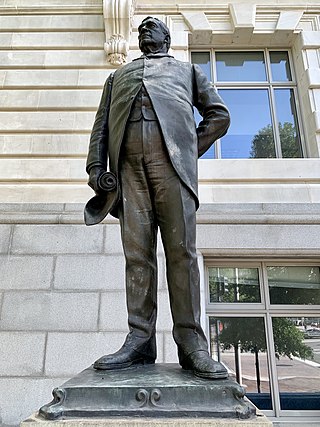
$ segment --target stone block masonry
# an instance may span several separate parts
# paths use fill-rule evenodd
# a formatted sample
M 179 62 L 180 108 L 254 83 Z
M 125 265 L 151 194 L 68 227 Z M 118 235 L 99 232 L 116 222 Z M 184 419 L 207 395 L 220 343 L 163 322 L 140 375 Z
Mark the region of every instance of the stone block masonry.
M 51 390 L 86 368 L 101 355 L 114 352 L 121 346 L 128 331 L 125 297 L 125 265 L 120 236 L 120 229 L 117 221 L 109 220 L 104 224 L 94 227 L 86 227 L 83 223 L 83 205 L 43 204 L 9 205 L 0 207 L 0 305 L 0 424 L 16 425 L 51 399 Z M 165 269 L 161 244 L 159 254 L 159 265 L 160 309 L 157 336 L 159 362 L 169 361 L 175 350 L 166 348 L 172 325 L 165 287 Z
M 59 330 L 75 330 L 96 331 L 98 321 L 99 299 L 99 295 L 94 293 L 73 293 L 49 291 L 50 292 L 32 291 L 27 292 L 9 292 L 4 294 L 2 306 L 2 314 L 0 324 L 1 328 L 5 330 Z

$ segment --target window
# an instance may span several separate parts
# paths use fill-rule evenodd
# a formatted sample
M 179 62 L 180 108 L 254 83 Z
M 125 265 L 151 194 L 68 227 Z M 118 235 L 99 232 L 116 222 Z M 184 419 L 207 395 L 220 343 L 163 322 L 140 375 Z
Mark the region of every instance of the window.
M 204 154 L 202 158 L 299 158 L 303 156 L 302 144 L 296 102 L 296 85 L 288 51 L 282 51 L 260 50 L 261 51 L 204 51 L 191 53 L 191 61 L 198 64 L 213 83 L 229 108 L 231 115 L 231 125 L 227 134 Z M 199 113 L 195 112 L 196 121 L 202 120 Z
M 270 416 L 320 415 L 320 270 L 319 265 L 283 263 L 272 261 L 211 262 L 207 269 L 207 313 L 209 324 L 211 355 L 226 365 L 230 374 L 245 387 L 247 395 L 259 409 L 263 410 Z

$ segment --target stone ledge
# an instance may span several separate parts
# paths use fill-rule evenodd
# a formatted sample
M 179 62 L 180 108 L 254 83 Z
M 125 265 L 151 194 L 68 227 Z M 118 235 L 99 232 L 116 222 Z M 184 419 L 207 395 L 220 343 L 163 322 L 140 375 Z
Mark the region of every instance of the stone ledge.
M 158 419 L 154 418 L 144 419 L 115 419 L 109 418 L 88 420 L 82 419 L 55 421 L 48 421 L 39 418 L 35 415 L 24 421 L 20 425 L 20 427 L 106 427 L 104 426 L 113 427 L 239 427 L 271 427 L 272 424 L 261 412 L 257 411 L 258 418 L 251 420 L 238 420 L 216 419 L 201 418 L 189 419 Z
M 229 203 L 209 203 L 201 205 L 197 213 L 197 223 L 200 224 L 310 224 L 320 224 L 320 203 Z M 0 224 L 84 224 L 83 215 L 84 204 L 78 203 L 0 203 Z M 109 215 L 103 222 L 103 224 L 118 224 L 118 220 Z

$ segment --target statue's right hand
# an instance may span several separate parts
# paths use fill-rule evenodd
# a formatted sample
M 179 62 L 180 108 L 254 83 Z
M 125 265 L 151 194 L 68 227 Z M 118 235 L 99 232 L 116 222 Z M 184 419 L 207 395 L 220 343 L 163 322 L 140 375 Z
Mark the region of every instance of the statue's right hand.
M 92 167 L 89 172 L 89 177 L 88 184 L 95 192 L 97 195 L 99 192 L 98 179 L 101 174 L 105 171 L 104 168 L 103 168 L 99 166 L 95 166 L 97 167 Z

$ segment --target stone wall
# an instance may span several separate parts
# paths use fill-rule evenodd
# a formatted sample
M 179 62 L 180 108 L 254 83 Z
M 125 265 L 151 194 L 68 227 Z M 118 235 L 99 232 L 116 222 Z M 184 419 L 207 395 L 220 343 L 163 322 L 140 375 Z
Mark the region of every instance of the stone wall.
M 0 199 L 5 202 L 22 203 L 83 203 L 91 196 L 91 191 L 86 185 L 85 160 L 89 136 L 105 79 L 114 68 L 108 61 L 104 46 L 106 40 L 105 23 L 103 12 L 103 0 L 0 0 L 0 84 L 1 90 L 0 129 Z M 262 0 L 241 2 L 234 0 L 224 4 L 216 0 L 202 2 L 182 1 L 178 6 L 174 0 L 167 0 L 159 4 L 154 1 L 140 0 L 136 2 L 132 24 L 128 60 L 139 56 L 137 27 L 145 15 L 152 14 L 166 21 L 172 33 L 172 52 L 176 58 L 189 61 L 189 49 L 214 47 L 219 48 L 291 48 L 297 79 L 307 157 L 313 159 L 268 159 L 268 163 L 261 159 L 227 159 L 203 160 L 199 162 L 200 182 L 200 198 L 202 203 L 224 203 L 230 201 L 237 203 L 288 203 L 292 202 L 313 203 L 320 201 L 320 180 L 315 171 L 319 169 L 320 101 L 319 52 L 320 6 L 318 1 L 308 3 L 279 0 L 276 7 Z
M 104 82 L 113 68 L 107 63 L 104 48 L 105 35 L 101 0 L 94 1 L 90 0 L 46 1 L 30 0 L 32 1 L 0 1 L 0 77 L 1 97 L 0 126 L 0 198 L 9 202 L 54 202 L 64 201 L 84 202 L 91 193 L 85 184 L 86 176 L 84 169 L 89 137 Z M 70 181 L 75 185 L 69 186 Z
M 51 399 L 51 389 L 86 367 L 102 354 L 116 350 L 121 344 L 127 332 L 124 287 L 124 264 L 117 222 L 109 219 L 100 226 L 85 228 L 82 217 L 83 203 L 93 194 L 86 185 L 85 160 L 90 132 L 104 81 L 114 67 L 108 63 L 104 50 L 105 32 L 102 0 L 0 0 L 0 347 L 0 423 L 14 425 Z M 280 0 L 273 4 L 264 0 L 197 1 L 183 0 L 179 4 L 174 0 L 137 0 L 130 42 L 129 60 L 139 55 L 137 43 L 137 26 L 145 15 L 155 15 L 167 22 L 172 33 L 173 53 L 177 59 L 189 61 L 189 49 L 203 46 L 223 48 L 290 48 L 294 61 L 308 159 L 282 159 L 200 160 L 199 165 L 199 188 L 202 205 L 198 217 L 198 238 L 199 262 L 202 280 L 202 322 L 206 329 L 204 277 L 204 263 L 210 259 L 253 257 L 275 257 L 319 260 L 320 213 L 319 142 L 320 129 L 319 0 L 313 2 Z M 166 286 L 163 252 L 159 247 L 159 316 L 157 336 L 160 362 L 176 361 L 176 349 L 171 337 L 171 324 Z
M 97 358 L 104 354 L 117 350 L 122 343 L 127 331 L 124 285 L 124 265 L 118 223 L 112 219 L 96 227 L 85 227 L 82 222 L 82 205 L 66 205 L 15 204 L 0 206 L 0 346 L 1 350 L 0 367 L 0 417 L 4 424 L 16 424 L 50 400 L 52 389 L 91 364 Z M 198 216 L 198 233 L 199 263 L 202 280 L 202 323 L 206 330 L 204 275 L 203 262 L 207 259 L 220 259 L 224 257 L 295 257 L 307 259 L 318 259 L 320 249 L 320 213 L 320 205 L 285 204 L 208 204 L 201 206 Z M 159 314 L 157 326 L 158 362 L 177 362 L 176 348 L 171 336 L 172 326 L 166 287 L 163 251 L 159 244 Z
M 50 205 L 11 205 L 1 206 L 0 245 L 0 346 L 1 350 L 0 367 L 0 420 L 7 424 L 16 424 L 51 399 L 51 389 L 90 365 L 101 355 L 116 351 L 122 344 L 128 330 L 124 288 L 124 263 L 118 223 L 113 221 L 94 227 L 86 227 L 82 222 L 82 206 Z M 171 336 L 172 327 L 165 281 L 165 270 L 161 245 L 159 251 L 159 318 L 157 326 L 158 362 L 177 362 L 176 349 Z

